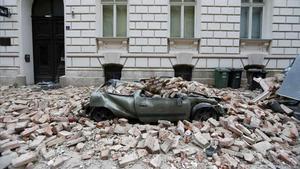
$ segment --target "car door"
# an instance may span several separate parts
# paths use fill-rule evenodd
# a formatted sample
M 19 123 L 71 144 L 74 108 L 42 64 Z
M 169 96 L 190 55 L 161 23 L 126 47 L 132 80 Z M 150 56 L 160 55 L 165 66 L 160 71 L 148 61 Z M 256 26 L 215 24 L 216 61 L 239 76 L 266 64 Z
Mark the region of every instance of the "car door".
M 191 105 L 189 99 L 173 98 L 161 98 L 141 97 L 140 95 L 136 95 L 135 98 L 135 106 L 137 113 L 139 119 L 144 122 L 156 122 L 159 120 L 164 120 L 175 121 L 184 119 L 188 119 L 190 116 Z

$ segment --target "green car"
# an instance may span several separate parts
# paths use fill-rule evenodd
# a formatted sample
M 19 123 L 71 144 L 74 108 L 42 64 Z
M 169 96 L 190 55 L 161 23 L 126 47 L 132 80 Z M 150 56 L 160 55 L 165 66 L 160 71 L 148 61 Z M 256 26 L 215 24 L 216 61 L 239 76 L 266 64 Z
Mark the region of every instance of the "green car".
M 90 106 L 92 109 L 90 113 L 91 118 L 96 121 L 100 121 L 110 119 L 114 117 L 120 117 L 130 119 L 136 119 L 146 123 L 155 122 L 159 120 L 177 121 L 180 120 L 206 120 L 211 117 L 216 118 L 225 113 L 222 107 L 215 99 L 211 98 L 207 98 L 201 95 L 192 93 L 188 95 L 183 96 L 179 96 L 176 98 L 168 98 L 146 97 L 143 90 L 139 90 L 135 91 L 133 95 L 122 95 L 110 93 L 105 91 L 101 91 L 100 88 L 91 94 L 90 102 Z

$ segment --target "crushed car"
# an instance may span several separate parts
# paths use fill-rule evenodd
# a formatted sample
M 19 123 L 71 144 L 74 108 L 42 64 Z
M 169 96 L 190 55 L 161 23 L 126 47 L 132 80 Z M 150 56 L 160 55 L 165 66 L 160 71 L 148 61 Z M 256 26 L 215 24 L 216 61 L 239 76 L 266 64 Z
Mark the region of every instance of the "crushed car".
M 224 114 L 224 109 L 215 98 L 211 98 L 197 93 L 181 93 L 179 92 L 171 98 L 160 97 L 159 95 L 149 96 L 149 92 L 139 83 L 135 83 L 136 85 L 134 91 L 128 91 L 125 95 L 121 93 L 116 93 L 109 89 L 112 85 L 115 88 L 126 82 L 116 80 L 112 80 L 97 89 L 91 94 L 90 103 L 91 110 L 90 113 L 91 118 L 96 121 L 100 121 L 110 119 L 114 117 L 119 117 L 131 119 L 136 119 L 142 122 L 148 123 L 155 122 L 159 120 L 177 121 L 180 120 L 199 120 L 204 121 L 211 117 L 216 119 Z

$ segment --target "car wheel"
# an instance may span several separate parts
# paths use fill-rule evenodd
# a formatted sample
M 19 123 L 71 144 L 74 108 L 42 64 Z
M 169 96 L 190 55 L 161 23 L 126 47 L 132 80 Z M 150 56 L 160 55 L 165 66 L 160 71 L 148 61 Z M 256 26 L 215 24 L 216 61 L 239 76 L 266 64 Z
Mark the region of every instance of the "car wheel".
M 212 117 L 212 118 L 217 119 L 218 117 L 217 113 L 218 113 L 214 108 L 210 107 L 204 107 L 206 108 L 201 108 L 197 110 L 196 111 L 193 116 L 192 120 L 203 121 L 205 121 Z
M 94 108 L 96 109 L 92 110 L 91 115 L 91 119 L 92 119 L 97 122 L 108 120 L 113 119 L 114 116 L 113 113 L 109 110 L 105 108 Z

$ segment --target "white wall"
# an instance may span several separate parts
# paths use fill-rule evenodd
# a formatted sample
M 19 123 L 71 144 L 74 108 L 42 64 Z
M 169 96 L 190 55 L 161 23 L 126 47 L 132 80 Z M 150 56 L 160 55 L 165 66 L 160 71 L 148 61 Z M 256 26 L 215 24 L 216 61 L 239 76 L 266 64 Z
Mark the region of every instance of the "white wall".
M 168 28 L 169 27 L 168 23 L 169 15 L 168 16 L 169 10 L 169 0 L 149 0 L 145 1 L 137 0 L 128 0 L 129 6 L 128 11 L 129 9 L 129 14 L 128 18 L 129 22 L 129 28 L 128 37 L 130 37 L 129 42 L 129 52 L 134 53 L 168 53 L 168 43 L 167 39 L 169 35 Z
M 19 36 L 19 29 L 20 27 L 17 0 L 0 0 L 0 5 L 7 7 L 10 11 L 12 15 L 9 17 L 4 17 L 0 16 L 0 37 L 7 37 L 11 38 L 11 46 L 0 46 L 0 77 L 16 77 L 19 73 L 19 68 L 20 64 L 18 59 L 19 55 L 19 42 L 20 40 L 18 34 Z
M 201 41 L 201 45 L 200 52 L 204 54 L 239 54 L 240 18 L 240 12 L 241 0 L 202 0 L 201 3 L 202 7 L 201 8 L 201 16 L 202 20 L 201 25 Z
M 20 74 L 26 76 L 26 83 L 29 84 L 33 84 L 34 82 L 34 70 L 33 61 L 34 63 L 33 55 L 33 51 L 32 30 L 32 25 L 31 12 L 33 0 L 19 0 L 20 12 L 20 42 L 21 40 L 20 47 L 20 55 L 19 59 L 20 65 Z M 25 57 L 26 53 L 30 55 L 30 62 L 25 62 Z
M 281 56 L 286 56 L 300 54 L 300 0 L 274 0 L 273 19 L 273 28 L 272 55 Z

